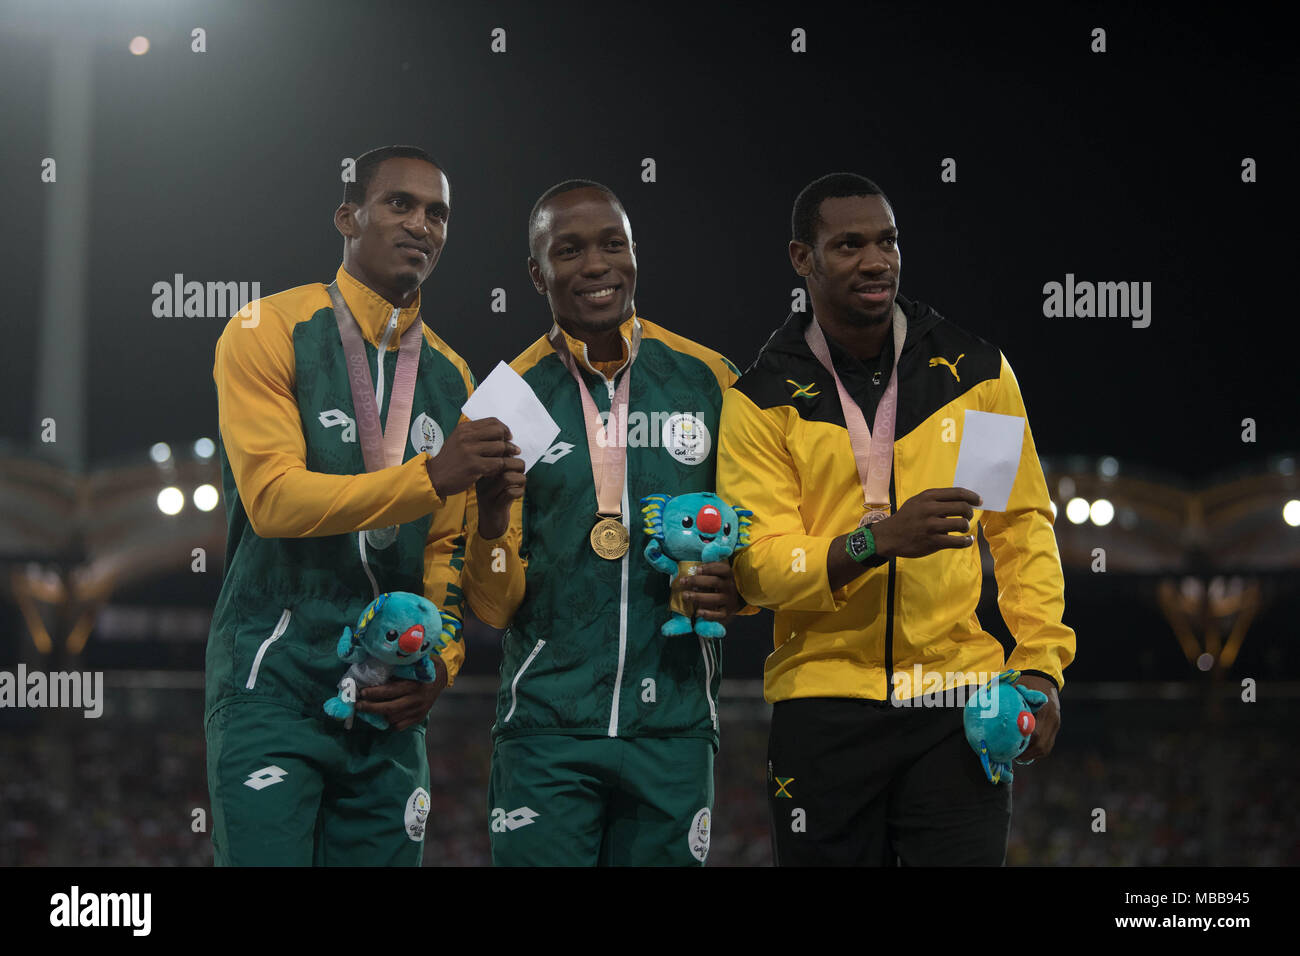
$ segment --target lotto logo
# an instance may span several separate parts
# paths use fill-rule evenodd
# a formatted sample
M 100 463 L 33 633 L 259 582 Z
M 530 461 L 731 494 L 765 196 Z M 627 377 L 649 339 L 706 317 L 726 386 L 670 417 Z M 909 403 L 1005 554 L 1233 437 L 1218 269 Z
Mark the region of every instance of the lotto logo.
M 574 450 L 574 445 L 567 442 L 560 441 L 551 447 L 539 460 L 539 461 L 549 464 L 554 464 Z
M 525 806 L 508 812 L 501 808 L 494 808 L 491 817 L 491 831 L 496 833 L 511 831 L 530 825 L 539 814 Z
M 260 790 L 281 782 L 288 772 L 275 765 L 271 765 L 250 774 L 244 782 L 245 785 L 255 790 Z

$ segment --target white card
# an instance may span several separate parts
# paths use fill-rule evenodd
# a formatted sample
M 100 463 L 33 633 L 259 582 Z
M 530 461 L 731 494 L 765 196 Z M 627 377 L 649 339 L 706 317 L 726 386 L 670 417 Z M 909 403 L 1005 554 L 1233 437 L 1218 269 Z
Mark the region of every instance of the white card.
M 953 486 L 974 491 L 983 499 L 982 510 L 997 512 L 1006 510 L 1019 466 L 1026 422 L 1024 417 L 982 412 L 968 409 L 965 414 L 961 443 Z
M 522 450 L 519 456 L 524 461 L 527 472 L 549 448 L 561 430 L 528 384 L 506 363 L 500 361 L 487 378 L 481 382 L 462 408 L 463 414 L 472 421 L 494 417 L 504 423 L 511 432 L 511 441 Z

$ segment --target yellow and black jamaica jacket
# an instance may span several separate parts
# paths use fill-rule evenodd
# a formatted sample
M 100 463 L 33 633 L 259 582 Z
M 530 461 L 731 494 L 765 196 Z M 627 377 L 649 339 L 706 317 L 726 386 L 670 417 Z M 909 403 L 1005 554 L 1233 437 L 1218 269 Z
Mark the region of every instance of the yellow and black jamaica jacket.
M 335 653 L 339 637 L 378 592 L 402 590 L 420 594 L 459 617 L 466 514 L 473 509 L 472 491 L 439 499 L 425 468 L 455 426 L 474 383 L 466 364 L 425 323 L 404 464 L 366 473 L 338 327 L 325 285 L 316 282 L 267 297 L 231 320 L 217 343 L 214 376 L 218 398 L 223 493 L 228 519 L 225 572 L 210 631 L 206 663 L 206 713 L 238 700 L 268 700 L 325 720 L 322 707 L 346 669 Z M 386 420 L 401 334 L 415 321 L 421 302 L 398 309 L 339 267 L 339 289 L 361 328 L 371 379 L 382 392 L 380 419 Z M 384 549 L 373 548 L 359 531 L 399 525 L 397 540 Z M 465 655 L 458 639 L 441 654 L 453 679 Z
M 597 557 L 588 542 L 598 509 L 579 387 L 545 335 L 510 364 L 526 381 L 561 429 L 550 450 L 529 470 L 524 498 L 513 504 L 509 529 L 500 539 L 483 539 L 471 525 L 463 582 L 469 605 L 482 620 L 505 631 L 494 739 L 536 734 L 624 737 L 673 736 L 706 738 L 716 746 L 722 639 L 659 633 L 669 615 L 670 579 L 647 562 L 640 499 L 659 492 L 673 495 L 714 490 L 718 424 L 724 392 L 739 375 L 727 358 L 635 315 L 619 326 L 624 342 L 622 361 L 592 364 L 582 341 L 563 335 L 598 410 L 607 413 L 618 382 L 628 373 L 627 358 L 634 322 L 641 325 L 640 351 L 631 367 L 623 520 L 631 535 L 630 550 L 618 561 Z
M 754 364 L 726 394 L 720 431 L 717 493 L 754 511 L 750 547 L 738 553 L 733 569 L 744 600 L 775 611 L 774 650 L 765 664 L 765 696 L 772 702 L 802 697 L 913 698 L 926 692 L 974 683 L 1009 666 L 1048 677 L 1058 685 L 1075 652 L 1075 633 L 1063 624 L 1063 579 L 1048 492 L 1027 420 L 1018 474 L 1006 512 L 975 511 L 974 519 L 994 555 L 999 607 L 1017 646 L 1007 661 L 1000 642 L 983 628 L 975 614 L 983 579 L 978 547 L 944 549 L 923 558 L 894 558 L 832 592 L 825 565 L 831 540 L 854 529 L 863 512 L 861 486 L 834 381 L 808 349 L 803 335 L 811 314 L 791 314 L 764 346 Z M 898 403 L 890 493 L 891 512 L 923 490 L 952 487 L 966 409 L 1025 417 L 1025 409 L 1013 370 L 998 348 L 950 323 L 928 306 L 897 297 L 909 324 L 899 367 Z M 870 423 L 889 380 L 894 348 L 890 335 L 879 358 L 859 362 L 827 337 L 836 371 Z

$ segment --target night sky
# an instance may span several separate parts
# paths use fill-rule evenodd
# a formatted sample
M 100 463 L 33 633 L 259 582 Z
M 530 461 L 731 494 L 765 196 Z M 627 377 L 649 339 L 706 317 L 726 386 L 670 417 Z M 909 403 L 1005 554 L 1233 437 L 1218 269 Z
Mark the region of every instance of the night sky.
M 791 202 L 805 183 L 828 171 L 851 170 L 873 177 L 892 199 L 901 232 L 901 290 L 1002 348 L 1017 373 L 1040 454 L 1115 455 L 1125 467 L 1192 482 L 1299 448 L 1292 358 L 1300 345 L 1287 284 L 1294 273 L 1294 68 L 1286 34 L 1259 15 L 1181 24 L 1174 15 L 1095 8 L 1019 17 L 985 8 L 958 14 L 923 5 L 799 7 L 776 18 L 667 5 L 628 10 L 570 4 L 547 11 L 522 2 L 465 12 L 440 4 L 138 4 L 133 16 L 78 3 L 74 26 L 33 2 L 6 4 L 0 58 L 5 135 L 0 141 L 0 168 L 10 189 L 2 262 L 6 371 L 0 433 L 13 451 L 40 453 L 35 373 L 48 185 L 39 176 L 49 149 L 50 44 L 74 28 L 95 33 L 91 155 L 57 157 L 61 178 L 89 174 L 87 457 L 92 467 L 142 461 L 151 442 L 186 443 L 217 428 L 211 357 L 225 318 L 155 318 L 152 285 L 181 273 L 187 280 L 259 282 L 263 294 L 332 277 L 342 254 L 331 216 L 341 197 L 340 161 L 382 144 L 420 144 L 441 160 L 450 176 L 453 209 L 444 256 L 424 288 L 424 317 L 482 376 L 544 332 L 550 316 L 526 277 L 526 215 L 539 193 L 562 178 L 589 177 L 611 185 L 627 207 L 638 245 L 640 314 L 724 352 L 743 370 L 787 312 L 795 279 L 786 256 Z M 1044 318 L 1043 283 L 1075 280 L 1151 282 L 1151 326 L 1134 329 L 1126 318 Z M 1093 26 L 1107 29 L 1107 53 L 1089 53 Z M 807 54 L 790 52 L 793 28 L 807 30 Z M 134 34 L 151 38 L 147 56 L 127 53 Z M 1242 158 L 1256 159 L 1258 182 L 1242 183 Z M 1240 421 L 1257 420 L 1257 442 L 1243 445 Z M 506 53 L 490 52 L 493 27 L 506 29 Z M 206 29 L 206 53 L 191 52 L 191 29 Z M 940 182 L 941 161 L 956 159 L 957 182 Z M 491 291 L 506 289 L 507 313 L 491 312 Z M 657 182 L 641 182 L 643 158 L 656 160 Z

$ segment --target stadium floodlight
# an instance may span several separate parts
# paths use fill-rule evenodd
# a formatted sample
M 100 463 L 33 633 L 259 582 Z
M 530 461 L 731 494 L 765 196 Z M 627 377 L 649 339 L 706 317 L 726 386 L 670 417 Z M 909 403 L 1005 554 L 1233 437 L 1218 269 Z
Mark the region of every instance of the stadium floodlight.
M 212 439 L 206 437 L 202 437 L 194 442 L 194 453 L 197 458 L 205 460 L 211 458 L 215 452 L 215 445 Z
M 1049 499 L 1049 503 L 1051 508 L 1052 514 L 1054 519 L 1058 516 L 1058 508 L 1055 501 Z
M 1087 521 L 1090 513 L 1090 506 L 1088 501 L 1082 498 L 1076 497 L 1070 500 L 1066 506 L 1066 515 L 1068 520 L 1072 523 L 1078 525 Z
M 180 489 L 170 485 L 160 491 L 157 498 L 157 505 L 160 511 L 168 515 L 176 515 L 182 510 L 184 503 L 184 496 Z
M 195 507 L 204 512 L 212 511 L 219 502 L 219 493 L 213 485 L 204 483 L 195 489 L 192 496 Z
M 132 54 L 137 56 L 141 56 L 147 53 L 150 47 L 150 43 L 147 37 L 141 36 L 136 36 L 129 42 L 129 49 Z
M 1115 512 L 1114 508 L 1110 501 L 1103 498 L 1095 501 L 1090 505 L 1089 514 L 1091 520 L 1095 525 L 1103 527 L 1107 525 L 1113 520 Z
M 1300 500 L 1292 499 L 1287 501 L 1282 510 L 1283 519 L 1289 526 L 1294 527 L 1300 526 Z
M 1106 456 L 1100 459 L 1098 467 L 1099 473 L 1102 477 L 1108 478 L 1112 478 L 1117 475 L 1119 468 L 1118 460 L 1112 456 Z
M 172 453 L 168 444 L 164 442 L 158 442 L 153 445 L 150 450 L 150 456 L 154 462 L 161 465 L 169 461 L 172 457 Z

